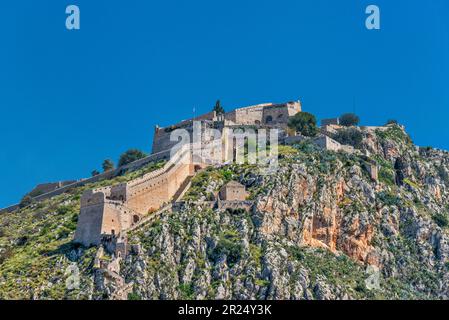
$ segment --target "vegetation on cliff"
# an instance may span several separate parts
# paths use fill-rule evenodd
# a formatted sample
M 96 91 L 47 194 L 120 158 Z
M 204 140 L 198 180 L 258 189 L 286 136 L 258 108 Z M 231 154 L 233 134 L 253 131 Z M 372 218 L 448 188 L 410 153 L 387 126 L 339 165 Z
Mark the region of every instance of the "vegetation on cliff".
M 449 153 L 431 148 L 416 148 L 400 126 L 392 124 L 385 130 L 358 129 L 363 137 L 358 146 L 363 153 L 325 152 L 307 141 L 292 147 L 281 146 L 279 166 L 274 174 L 265 174 L 255 166 L 231 164 L 218 168 L 209 168 L 196 175 L 189 191 L 184 197 L 185 204 L 175 213 L 167 213 L 155 222 L 138 228 L 128 235 L 133 251 L 121 263 L 120 273 L 133 287 L 128 299 L 218 299 L 222 298 L 247 299 L 449 299 L 448 277 L 449 259 L 448 223 L 449 183 Z M 57 299 L 68 298 L 105 299 L 113 297 L 110 289 L 95 282 L 94 259 L 96 248 L 81 248 L 71 243 L 78 215 L 80 194 L 86 189 L 122 182 L 157 168 L 159 164 L 112 179 L 75 189 L 68 193 L 37 203 L 32 203 L 14 212 L 0 215 L 0 299 L 16 298 Z M 251 210 L 217 210 L 208 204 L 222 185 L 231 180 L 237 180 L 246 186 L 255 205 Z M 67 282 L 71 275 L 70 266 L 76 266 L 80 274 L 80 287 L 71 290 Z M 380 171 L 378 181 L 373 180 L 365 165 L 376 162 Z M 374 277 L 374 287 L 366 282 Z
M 0 299 L 87 299 L 91 297 L 93 289 L 93 279 L 92 274 L 93 260 L 96 250 L 95 248 L 84 248 L 72 243 L 80 208 L 80 197 L 85 190 L 126 182 L 163 166 L 163 162 L 149 164 L 141 169 L 118 176 L 110 180 L 105 180 L 73 189 L 69 192 L 40 202 L 30 202 L 25 206 L 13 212 L 0 214 Z M 79 269 L 80 281 L 80 289 L 68 290 L 66 281 L 70 281 L 72 274 L 71 266 L 75 266 Z

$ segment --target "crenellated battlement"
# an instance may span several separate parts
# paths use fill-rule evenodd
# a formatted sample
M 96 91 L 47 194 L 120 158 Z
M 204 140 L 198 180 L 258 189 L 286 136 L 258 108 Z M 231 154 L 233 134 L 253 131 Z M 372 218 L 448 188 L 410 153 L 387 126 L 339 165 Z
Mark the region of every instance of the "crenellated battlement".
M 177 151 L 163 167 L 131 181 L 112 186 L 85 191 L 81 198 L 81 204 L 80 215 L 74 240 L 87 246 L 100 244 L 103 236 L 117 236 L 139 222 L 145 217 L 158 210 L 173 198 L 186 179 L 194 174 L 194 166 L 191 160 L 190 146 L 185 146 Z
M 222 127 L 231 126 L 239 126 L 243 125 L 263 127 L 273 127 L 286 128 L 290 117 L 302 111 L 302 107 L 299 101 L 283 103 L 267 103 L 244 107 L 233 110 L 222 115 L 217 115 L 214 111 L 204 115 L 180 122 L 171 126 L 163 127 L 156 126 L 153 142 L 152 152 L 155 153 L 171 149 L 177 142 L 170 139 L 171 133 L 177 129 L 184 129 L 188 131 L 192 141 L 193 125 L 194 121 L 201 121 L 204 126 L 216 126 L 221 125 Z
M 270 128 L 272 127 L 285 128 L 290 117 L 301 111 L 301 105 L 299 101 L 280 104 L 266 103 L 237 109 L 220 116 L 213 112 L 164 128 L 156 127 L 153 145 L 153 155 L 145 159 L 131 163 L 128 167 L 137 168 L 149 163 L 151 159 L 165 158 L 170 157 L 163 167 L 128 182 L 87 191 L 82 195 L 80 215 L 74 240 L 87 246 L 100 244 L 104 236 L 119 236 L 126 230 L 138 224 L 142 219 L 146 219 L 178 197 L 188 187 L 190 179 L 194 174 L 196 170 L 211 164 L 212 159 L 204 160 L 201 151 L 218 144 L 225 156 L 217 161 L 227 161 L 232 154 L 228 148 L 232 147 L 226 134 L 223 141 L 208 141 L 204 132 L 210 128 L 217 129 L 223 133 L 228 132 L 237 126 L 247 125 Z M 193 135 L 194 121 L 200 121 L 201 136 L 196 145 L 192 143 L 185 144 L 175 152 L 172 151 L 179 141 L 171 141 L 170 136 L 173 130 L 181 128 L 185 129 Z M 190 141 L 195 142 L 195 138 Z

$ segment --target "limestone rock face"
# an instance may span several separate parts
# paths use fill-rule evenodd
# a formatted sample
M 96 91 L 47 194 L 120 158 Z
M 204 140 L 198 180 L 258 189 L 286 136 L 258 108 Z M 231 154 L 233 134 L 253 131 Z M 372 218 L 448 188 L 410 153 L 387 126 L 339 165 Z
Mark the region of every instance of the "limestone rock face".
M 233 164 L 201 171 L 192 179 L 191 188 L 184 197 L 185 204 L 128 233 L 129 253 L 109 274 L 91 269 L 97 248 L 73 248 L 63 237 L 67 229 L 55 228 L 58 224 L 73 228 L 78 208 L 74 205 L 68 212 L 74 216 L 64 216 L 68 209 L 58 211 L 56 202 L 51 202 L 46 215 L 40 213 L 43 207 L 32 206 L 19 214 L 40 221 L 27 239 L 9 239 L 9 243 L 20 246 L 20 259 L 8 260 L 8 255 L 14 257 L 15 251 L 6 251 L 0 241 L 0 255 L 6 261 L 0 264 L 0 298 L 10 297 L 43 299 L 59 297 L 101 299 L 346 299 L 449 299 L 449 153 L 429 148 L 417 148 L 400 126 L 392 126 L 382 130 L 359 129 L 364 138 L 357 153 L 324 151 L 305 141 L 293 147 L 280 147 L 279 165 L 274 173 L 268 174 L 256 166 Z M 213 197 L 228 181 L 237 181 L 246 187 L 253 207 L 218 209 L 211 204 Z M 57 271 L 70 265 L 79 268 L 80 288 L 72 291 L 63 288 L 67 275 Z M 13 274 L 14 262 L 25 259 L 25 252 L 33 252 L 33 263 L 20 263 L 20 270 Z M 378 166 L 378 179 L 374 180 L 367 168 L 367 163 Z M 27 265 L 49 276 L 20 277 L 25 273 L 32 274 Z M 38 243 L 49 232 L 54 239 L 50 250 L 47 243 Z M 1 222 L 16 227 L 14 218 L 0 215 Z M 54 268 L 42 269 L 53 262 Z M 6 230 L 8 235 L 14 231 L 12 227 Z
M 215 179 L 204 178 L 205 190 L 212 192 L 221 186 L 212 184 L 224 169 L 247 187 L 255 201 L 252 210 L 244 212 L 222 211 L 202 207 L 192 202 L 176 213 L 163 217 L 159 224 L 136 232 L 131 238 L 142 247 L 141 253 L 133 255 L 125 265 L 124 274 L 128 279 L 139 279 L 141 284 L 134 289 L 142 299 L 198 298 L 203 299 L 361 299 L 449 298 L 448 275 L 449 242 L 447 233 L 449 170 L 449 154 L 443 151 L 415 148 L 402 128 L 395 126 L 381 132 L 371 132 L 365 135 L 362 151 L 369 151 L 369 159 L 361 156 L 321 151 L 305 144 L 297 146 L 297 150 L 283 157 L 276 173 L 272 175 L 258 175 L 254 167 L 231 165 L 211 173 Z M 363 165 L 367 160 L 376 162 L 379 167 L 379 181 L 373 181 Z M 141 258 L 147 261 L 147 268 L 138 271 L 135 265 Z M 377 278 L 374 288 L 365 283 Z M 370 270 L 379 270 L 372 274 Z

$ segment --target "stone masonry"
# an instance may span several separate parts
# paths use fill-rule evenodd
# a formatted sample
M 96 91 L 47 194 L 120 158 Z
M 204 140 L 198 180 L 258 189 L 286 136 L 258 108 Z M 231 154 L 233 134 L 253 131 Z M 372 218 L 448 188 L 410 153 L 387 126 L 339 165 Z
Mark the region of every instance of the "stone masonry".
M 170 149 L 178 142 L 176 141 L 171 141 L 170 136 L 173 130 L 180 129 L 185 129 L 192 135 L 194 121 L 200 121 L 204 124 L 208 123 L 221 130 L 226 127 L 239 126 L 254 126 L 286 128 L 290 117 L 301 111 L 301 102 L 290 102 L 279 104 L 268 103 L 236 109 L 223 115 L 217 115 L 214 111 L 192 119 L 183 121 L 177 124 L 163 128 L 156 126 L 154 135 L 152 152 L 155 153 Z
M 245 186 L 235 181 L 231 181 L 225 185 L 220 189 L 219 196 L 221 200 L 234 201 L 243 201 L 247 199 L 248 194 L 246 191 Z
M 189 148 L 181 148 L 176 155 L 165 164 L 163 168 L 157 170 L 147 174 L 140 178 L 114 186 L 86 191 L 81 197 L 81 209 L 75 236 L 75 241 L 87 246 L 100 244 L 103 236 L 118 236 L 124 231 L 136 224 L 145 216 L 157 210 L 170 201 L 184 181 L 194 174 L 195 167 L 190 158 L 191 153 Z
M 183 146 L 173 154 L 164 167 L 129 182 L 116 185 L 87 191 L 82 195 L 80 213 L 74 241 L 86 246 L 99 245 L 106 239 L 123 237 L 126 231 L 136 227 L 142 221 L 146 221 L 147 217 L 156 212 L 177 198 L 188 185 L 189 181 L 196 171 L 210 164 L 205 162 L 201 156 L 198 160 L 192 152 L 193 144 Z M 164 128 L 156 127 L 153 145 L 153 155 L 161 155 L 165 158 L 179 141 L 170 141 L 170 135 L 173 130 L 183 128 L 192 133 L 196 121 L 200 122 L 202 128 L 214 128 L 224 133 L 238 126 L 249 126 L 286 129 L 290 117 L 301 111 L 301 102 L 289 102 L 281 104 L 270 103 L 242 108 L 220 115 L 213 112 Z M 224 197 L 242 201 L 246 196 L 246 191 L 235 185 L 228 185 L 223 192 Z M 232 152 L 233 143 L 226 141 L 228 135 L 224 134 L 223 141 L 218 141 L 226 156 L 220 160 L 226 161 Z M 214 144 L 201 135 L 200 140 L 200 145 Z M 140 160 L 130 166 L 137 167 L 142 166 L 149 161 Z

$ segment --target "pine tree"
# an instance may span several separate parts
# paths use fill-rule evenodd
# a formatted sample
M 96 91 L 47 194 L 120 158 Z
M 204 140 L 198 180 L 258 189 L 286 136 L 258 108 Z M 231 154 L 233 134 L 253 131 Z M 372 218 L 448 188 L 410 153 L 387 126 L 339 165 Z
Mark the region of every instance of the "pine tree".
M 217 100 L 215 105 L 213 109 L 213 111 L 214 111 L 218 114 L 224 114 L 225 112 L 224 108 L 221 105 L 221 104 L 220 100 Z
M 105 172 L 109 171 L 114 170 L 115 167 L 113 161 L 109 159 L 108 159 L 104 160 L 104 161 L 102 165 L 103 171 Z

